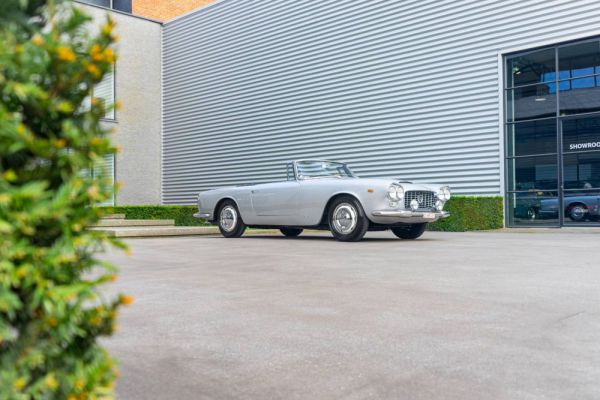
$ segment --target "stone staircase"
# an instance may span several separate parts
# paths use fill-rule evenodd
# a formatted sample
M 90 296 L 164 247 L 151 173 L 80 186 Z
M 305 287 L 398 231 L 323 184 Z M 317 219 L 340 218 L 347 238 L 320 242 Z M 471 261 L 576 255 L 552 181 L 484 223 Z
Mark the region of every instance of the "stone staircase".
M 202 235 L 219 234 L 218 227 L 182 226 L 175 226 L 175 220 L 147 220 L 125 219 L 125 214 L 113 214 L 105 216 L 96 224 L 88 229 L 103 231 L 113 237 L 148 237 L 171 236 Z

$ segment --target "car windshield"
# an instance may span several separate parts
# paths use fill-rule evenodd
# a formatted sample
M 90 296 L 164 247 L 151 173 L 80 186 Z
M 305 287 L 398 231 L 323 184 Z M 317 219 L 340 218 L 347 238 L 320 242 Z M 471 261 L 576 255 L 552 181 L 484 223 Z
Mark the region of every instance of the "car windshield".
M 326 161 L 298 161 L 296 165 L 299 180 L 300 179 L 327 178 L 343 178 L 354 177 L 353 173 L 350 170 L 345 164 L 341 163 Z

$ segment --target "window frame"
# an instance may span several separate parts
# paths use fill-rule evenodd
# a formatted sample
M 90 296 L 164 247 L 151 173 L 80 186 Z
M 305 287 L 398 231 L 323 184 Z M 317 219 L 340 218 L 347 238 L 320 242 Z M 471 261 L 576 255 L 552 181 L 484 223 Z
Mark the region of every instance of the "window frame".
M 508 227 L 551 227 L 574 226 L 565 221 L 564 212 L 559 212 L 558 221 L 552 219 L 547 224 L 519 223 L 514 222 L 514 212 L 510 206 L 511 198 L 515 198 L 520 193 L 533 193 L 537 191 L 517 190 L 511 186 L 510 177 L 515 175 L 509 169 L 514 160 L 518 158 L 549 156 L 555 155 L 557 168 L 557 190 L 543 190 L 544 193 L 556 193 L 559 205 L 559 210 L 564 210 L 564 198 L 565 192 L 564 183 L 564 166 L 563 131 L 562 124 L 565 120 L 600 116 L 600 111 L 597 111 L 560 115 L 560 83 L 583 78 L 594 78 L 595 87 L 599 87 L 600 72 L 596 73 L 595 67 L 594 74 L 560 79 L 559 62 L 559 49 L 570 46 L 593 42 L 600 42 L 600 36 L 594 36 L 556 44 L 546 45 L 515 52 L 501 53 L 502 73 L 501 80 L 502 105 L 503 111 L 502 122 L 504 141 L 504 153 L 502 157 L 504 164 L 504 190 L 505 220 Z M 556 111 L 554 116 L 510 121 L 508 118 L 512 111 L 508 109 L 508 95 L 509 91 L 519 87 L 532 86 L 542 84 L 555 84 L 556 102 Z M 509 126 L 521 123 L 552 119 L 556 121 L 556 153 L 538 153 L 519 156 L 509 154 L 509 149 L 515 149 L 515 142 L 510 146 Z M 555 51 L 555 76 L 553 81 L 532 83 L 508 86 L 508 59 L 521 56 L 551 48 Z M 580 226 L 593 226 L 588 223 Z

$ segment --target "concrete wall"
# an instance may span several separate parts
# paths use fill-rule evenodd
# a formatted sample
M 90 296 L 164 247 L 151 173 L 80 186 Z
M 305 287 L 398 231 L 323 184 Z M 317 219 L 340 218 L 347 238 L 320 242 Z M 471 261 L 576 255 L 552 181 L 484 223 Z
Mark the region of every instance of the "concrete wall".
M 163 202 L 170 204 L 193 203 L 198 191 L 222 185 L 265 182 L 284 178 L 284 163 L 293 158 L 328 158 L 348 162 L 360 176 L 397 176 L 419 181 L 447 183 L 459 194 L 494 195 L 503 193 L 503 132 L 501 74 L 501 53 L 600 34 L 600 9 L 596 0 L 474 0 L 372 1 L 338 0 L 329 2 L 273 0 L 260 2 L 224 0 L 165 24 L 164 36 Z
M 101 8 L 81 5 L 100 24 L 104 22 L 106 13 L 109 12 L 117 24 L 116 31 L 120 38 L 117 46 L 118 58 L 116 65 L 116 99 L 122 103 L 122 108 L 116 111 L 116 120 L 102 122 L 108 127 L 117 129 L 113 139 L 122 148 L 116 159 L 116 180 L 123 184 L 116 198 L 116 205 L 149 204 L 160 204 L 161 198 L 161 45 L 161 24 L 121 13 L 111 12 Z

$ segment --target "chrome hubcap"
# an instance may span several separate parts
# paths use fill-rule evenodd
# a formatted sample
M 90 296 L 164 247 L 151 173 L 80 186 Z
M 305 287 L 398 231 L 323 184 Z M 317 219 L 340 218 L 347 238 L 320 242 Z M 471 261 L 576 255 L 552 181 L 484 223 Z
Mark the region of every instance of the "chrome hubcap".
M 575 206 L 571 211 L 571 215 L 573 218 L 578 220 L 583 218 L 585 214 L 585 210 L 580 206 Z
M 355 228 L 357 224 L 357 212 L 354 206 L 350 204 L 346 203 L 340 203 L 335 209 L 333 213 L 333 217 L 332 222 L 333 227 L 338 233 L 345 234 L 351 233 Z
M 223 230 L 230 232 L 234 229 L 237 223 L 237 219 L 238 219 L 236 210 L 231 206 L 226 206 L 221 210 L 220 215 L 220 225 Z

